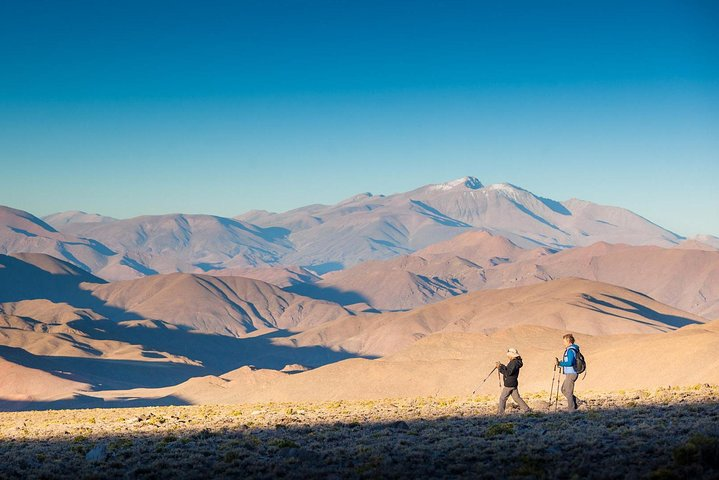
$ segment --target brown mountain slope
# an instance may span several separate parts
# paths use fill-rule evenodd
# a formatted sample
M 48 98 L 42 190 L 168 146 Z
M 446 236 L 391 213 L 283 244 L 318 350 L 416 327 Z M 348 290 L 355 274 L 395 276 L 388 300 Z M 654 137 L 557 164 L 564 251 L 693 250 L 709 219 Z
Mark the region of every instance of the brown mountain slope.
M 143 267 L 132 260 L 112 250 L 99 241 L 79 236 L 66 232 L 60 232 L 42 220 L 25 211 L 14 209 L 0 205 L 0 253 L 7 254 L 30 252 L 54 256 L 103 277 L 109 274 L 119 275 L 123 278 L 130 278 L 149 273 Z
M 103 284 L 101 280 L 65 262 L 46 255 L 0 256 L 0 359 L 18 367 L 46 373 L 40 381 L 51 385 L 60 380 L 70 380 L 97 388 L 157 387 L 176 384 L 195 376 L 223 373 L 247 364 L 278 368 L 288 363 L 319 365 L 351 356 L 319 347 L 299 348 L 273 344 L 274 339 L 291 334 L 275 329 L 310 325 L 348 315 L 348 311 L 338 305 L 297 296 L 260 281 L 242 278 L 183 274 L 159 275 L 138 280 Z M 0 396 L 41 398 L 29 393 L 20 376 L 13 376 L 0 386 Z
M 80 284 L 84 282 L 99 283 L 104 283 L 104 281 L 73 265 L 46 254 L 21 253 L 8 256 L 0 254 L 0 302 L 40 298 L 57 300 L 62 299 L 67 300 L 68 296 L 74 295 L 77 291 Z
M 90 385 L 83 383 L 58 377 L 42 370 L 23 366 L 6 360 L 0 356 L 0 401 L 25 402 L 48 401 L 71 398 L 76 394 L 90 389 Z
M 322 280 L 311 285 L 297 285 L 291 290 L 315 297 L 338 301 L 348 300 L 344 303 L 365 302 L 380 310 L 405 310 L 483 288 L 486 282 L 486 270 L 503 263 L 535 259 L 551 252 L 547 249 L 524 250 L 506 238 L 483 231 L 472 231 L 430 246 L 415 253 L 382 261 L 371 261 L 363 263 L 349 269 L 326 274 Z
M 275 340 L 287 334 L 281 331 L 239 338 L 229 336 L 196 333 L 160 320 L 108 320 L 91 310 L 81 309 L 44 300 L 28 300 L 0 304 L 0 359 L 23 368 L 42 371 L 51 376 L 35 380 L 52 383 L 58 377 L 89 385 L 93 389 L 108 389 L 148 387 L 156 388 L 176 384 L 197 376 L 216 375 L 251 364 L 278 369 L 289 363 L 301 363 L 307 365 L 319 365 L 347 358 L 351 355 L 318 347 L 298 347 L 275 344 Z M 21 377 L 13 375 L 0 385 L 0 398 L 20 400 L 23 395 L 29 395 Z
M 217 277 L 206 275 L 176 273 L 108 283 L 66 262 L 45 254 L 17 254 L 12 256 L 0 255 L 0 304 L 32 299 L 43 299 L 93 311 L 102 317 L 116 321 L 144 319 L 161 320 L 202 333 L 215 333 L 239 336 L 258 329 L 277 328 L 295 328 L 315 325 L 347 315 L 349 311 L 336 304 L 304 297 L 286 292 L 278 287 L 258 280 L 240 277 Z
M 397 354 L 377 360 L 351 359 L 293 375 L 265 370 L 242 369 L 219 377 L 208 377 L 165 389 L 99 392 L 93 394 L 107 399 L 175 397 L 186 403 L 237 403 L 241 402 L 346 400 L 433 396 L 459 396 L 461 401 L 472 393 L 495 396 L 499 391 L 497 376 L 491 376 L 485 384 L 481 383 L 498 359 L 506 363 L 505 351 L 510 346 L 518 349 L 524 361 L 520 376 L 520 392 L 545 392 L 538 399 L 547 402 L 552 381 L 554 357 L 562 355 L 561 335 L 566 331 L 527 325 L 523 325 L 489 334 L 458 332 L 434 334 L 419 341 Z M 587 375 L 578 381 L 576 392 L 581 399 L 583 392 L 649 389 L 661 387 L 719 383 L 719 361 L 714 354 L 719 344 L 719 323 L 713 323 L 688 326 L 672 332 L 656 334 L 591 336 L 576 335 L 588 363 Z M 533 401 L 535 408 L 543 407 Z
M 300 283 L 305 283 L 319 281 L 320 277 L 305 268 L 298 266 L 270 266 L 268 267 L 244 268 L 229 268 L 221 270 L 210 270 L 204 273 L 209 275 L 222 276 L 235 276 L 255 279 L 275 285 L 281 288 L 288 287 Z
M 292 287 L 293 291 L 319 297 L 339 300 L 364 301 L 381 310 L 401 310 L 435 302 L 469 291 L 502 288 L 533 284 L 559 278 L 578 277 L 617 285 L 644 293 L 663 303 L 708 318 L 719 318 L 719 251 L 709 248 L 690 248 L 692 243 L 684 244 L 684 248 L 669 248 L 600 243 L 585 247 L 577 247 L 552 254 L 546 249 L 519 251 L 509 248 L 512 244 L 508 240 L 485 233 L 471 232 L 413 254 L 385 261 L 367 262 L 347 270 L 331 273 L 315 284 Z
M 454 331 L 489 332 L 518 325 L 530 324 L 596 335 L 665 332 L 688 324 L 705 322 L 703 318 L 667 306 L 639 293 L 612 285 L 574 278 L 569 278 L 524 287 L 474 292 L 406 312 L 388 313 L 379 315 L 344 318 L 306 330 L 292 337 L 291 342 L 296 345 L 322 345 L 357 353 L 384 356 L 407 346 L 418 339 L 433 333 Z
M 88 309 L 78 309 L 63 303 L 58 304 L 47 300 L 39 299 L 0 304 L 0 337 L 3 347 L 18 348 L 33 355 L 75 358 L 101 358 L 109 360 L 124 360 L 152 362 L 157 361 L 167 361 L 197 365 L 197 363 L 183 357 L 173 355 L 163 352 L 151 351 L 139 345 L 102 337 L 94 338 L 92 330 L 84 331 L 81 327 L 88 324 L 101 325 L 104 317 Z
M 500 266 L 487 274 L 486 288 L 503 288 L 519 285 L 526 285 L 557 278 L 578 277 L 617 285 L 644 293 L 663 303 L 711 319 L 719 318 L 719 251 L 708 251 L 647 246 L 614 245 L 605 243 L 598 243 L 588 247 L 566 250 L 550 256 L 545 256 L 532 261 Z
M 239 336 L 256 330 L 280 328 L 297 328 L 315 325 L 338 318 L 349 313 L 337 304 L 303 297 L 286 292 L 278 287 L 261 281 L 239 277 L 219 277 L 203 275 L 177 273 L 147 277 L 135 280 L 88 286 L 93 295 L 110 307 L 119 308 L 127 312 L 128 317 L 163 320 L 169 323 L 187 328 L 195 332 Z
M 520 247 L 503 236 L 493 234 L 487 231 L 479 230 L 465 233 L 444 241 L 433 244 L 414 253 L 419 256 L 448 255 L 458 256 L 479 264 L 492 265 L 514 261 L 527 255 L 528 250 Z

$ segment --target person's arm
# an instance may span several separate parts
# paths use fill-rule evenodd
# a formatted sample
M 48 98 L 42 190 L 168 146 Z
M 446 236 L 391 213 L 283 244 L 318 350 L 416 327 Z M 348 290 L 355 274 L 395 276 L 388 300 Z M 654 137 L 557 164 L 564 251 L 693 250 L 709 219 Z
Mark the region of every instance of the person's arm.
M 561 361 L 559 362 L 559 366 L 564 367 L 573 367 L 574 365 L 576 353 L 575 355 L 575 349 L 571 348 L 568 348 L 566 354 L 567 361 Z
M 500 373 L 504 375 L 506 374 L 507 368 L 505 365 L 499 362 L 497 362 L 497 367 Z
M 518 370 L 518 363 L 515 361 L 510 361 L 508 364 L 506 369 L 505 369 L 507 377 L 508 376 L 515 376 Z

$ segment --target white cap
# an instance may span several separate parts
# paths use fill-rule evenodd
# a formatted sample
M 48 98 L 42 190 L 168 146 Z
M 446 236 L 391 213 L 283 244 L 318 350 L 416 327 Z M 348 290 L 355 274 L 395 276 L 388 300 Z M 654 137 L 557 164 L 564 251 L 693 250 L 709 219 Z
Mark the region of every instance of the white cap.
M 512 357 L 518 357 L 520 356 L 519 353 L 516 348 L 510 348 L 507 350 L 507 354 Z

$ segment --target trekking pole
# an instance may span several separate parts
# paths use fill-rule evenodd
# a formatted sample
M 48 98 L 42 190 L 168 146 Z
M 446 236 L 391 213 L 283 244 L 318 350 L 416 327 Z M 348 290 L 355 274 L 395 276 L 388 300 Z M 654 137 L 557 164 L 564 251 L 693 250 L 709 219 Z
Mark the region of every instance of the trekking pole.
M 555 403 L 555 412 L 559 411 L 558 410 L 558 400 L 560 388 L 561 378 L 562 373 L 561 370 L 560 370 L 557 381 L 557 387 Z
M 557 368 L 556 363 L 553 370 L 553 376 L 550 389 L 548 404 L 548 409 L 550 409 L 552 404 L 552 399 L 554 391 Z
M 497 370 L 497 369 L 496 365 L 489 373 L 486 377 L 481 383 L 472 393 L 473 396 L 480 387 L 485 383 L 495 370 Z

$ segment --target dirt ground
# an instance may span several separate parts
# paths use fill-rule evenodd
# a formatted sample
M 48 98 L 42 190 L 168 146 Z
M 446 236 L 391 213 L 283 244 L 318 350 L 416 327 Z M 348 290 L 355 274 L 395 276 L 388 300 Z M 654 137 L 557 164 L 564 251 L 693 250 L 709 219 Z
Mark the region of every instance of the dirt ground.
M 497 417 L 494 397 L 392 399 L 377 401 L 304 404 L 275 403 L 251 405 L 160 407 L 0 413 L 0 478 L 175 478 L 454 478 L 603 478 L 630 479 L 719 478 L 719 386 L 699 385 L 690 389 L 665 388 L 660 390 L 585 394 L 579 412 L 568 413 L 547 408 L 548 393 L 527 396 L 532 412 L 524 415 L 512 408 L 506 416 Z

